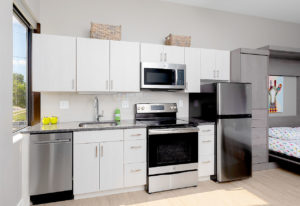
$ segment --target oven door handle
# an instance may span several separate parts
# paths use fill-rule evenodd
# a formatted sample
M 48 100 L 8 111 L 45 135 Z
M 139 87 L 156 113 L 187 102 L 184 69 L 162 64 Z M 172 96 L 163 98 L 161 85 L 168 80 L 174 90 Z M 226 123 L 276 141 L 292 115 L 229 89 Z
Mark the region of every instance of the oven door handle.
M 151 135 L 157 135 L 168 134 L 172 134 L 189 133 L 196 133 L 200 130 L 196 127 L 191 127 L 189 128 L 178 128 L 162 129 L 149 129 L 148 134 Z

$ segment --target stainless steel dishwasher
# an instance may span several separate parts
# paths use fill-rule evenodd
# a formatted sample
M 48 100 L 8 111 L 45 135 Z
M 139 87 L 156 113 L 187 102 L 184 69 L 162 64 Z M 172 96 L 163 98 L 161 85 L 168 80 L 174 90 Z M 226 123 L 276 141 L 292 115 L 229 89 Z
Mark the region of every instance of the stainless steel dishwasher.
M 35 197 L 39 195 L 52 194 L 67 191 L 72 193 L 72 150 L 73 146 L 72 143 L 73 133 L 48 133 L 46 134 L 32 134 L 30 137 L 30 148 L 29 189 L 30 195 Z

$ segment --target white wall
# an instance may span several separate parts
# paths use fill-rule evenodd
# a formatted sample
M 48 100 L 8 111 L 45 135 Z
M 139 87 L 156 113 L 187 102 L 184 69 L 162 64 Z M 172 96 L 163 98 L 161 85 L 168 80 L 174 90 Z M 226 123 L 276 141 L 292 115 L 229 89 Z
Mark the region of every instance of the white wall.
M 170 3 L 158 0 L 52 0 L 41 0 L 40 18 L 42 33 L 89 37 L 90 21 L 109 24 L 122 25 L 122 40 L 162 43 L 164 37 L 171 33 L 186 35 L 192 35 L 192 47 L 202 47 L 222 49 L 234 49 L 242 47 L 251 48 L 257 48 L 268 44 L 295 47 L 300 47 L 300 25 L 272 20 L 229 13 L 207 9 Z
M 21 198 L 21 162 L 20 157 L 19 144 L 13 145 L 12 140 L 12 10 L 12 0 L 6 0 L 4 1 L 0 1 L 0 23 L 1 27 L 0 38 L 0 99 L 0 206 L 13 206 L 17 205 Z
M 188 94 L 180 93 L 168 92 L 170 93 L 162 92 L 142 92 L 140 93 L 127 93 L 105 94 L 98 95 L 100 112 L 100 114 L 103 109 L 104 113 L 102 120 L 112 120 L 115 109 L 118 108 L 121 110 L 121 119 L 126 120 L 130 119 L 134 119 L 134 104 L 139 103 L 178 103 L 182 100 L 183 106 L 178 108 L 178 117 L 188 117 Z M 87 95 L 72 93 L 42 93 L 41 98 L 41 116 L 57 115 L 59 117 L 59 121 L 63 122 L 70 121 L 94 121 L 95 116 L 94 107 L 94 98 L 96 95 Z M 60 109 L 59 105 L 61 101 L 69 101 L 69 109 Z M 129 108 L 122 108 L 122 101 L 128 101 L 129 105 Z
M 297 106 L 296 108 L 297 102 L 297 77 L 284 77 L 284 83 L 283 81 L 284 87 L 283 101 L 284 105 L 283 108 L 283 112 L 275 113 L 270 113 L 269 116 L 272 117 L 294 116 L 298 115 L 297 114 Z
M 40 3 L 40 18 L 42 33 L 73 36 L 88 37 L 91 21 L 108 24 L 122 25 L 122 40 L 158 43 L 163 43 L 164 37 L 170 33 L 186 35 L 192 35 L 192 47 L 201 47 L 223 49 L 235 49 L 241 47 L 257 48 L 269 44 L 287 46 L 300 47 L 300 25 L 241 15 L 175 4 L 157 0 L 50 0 L 42 0 Z M 56 94 L 42 94 L 41 113 L 42 116 L 51 114 L 60 116 L 61 121 L 82 120 L 92 120 L 93 115 L 92 106 L 93 95 L 63 94 L 54 93 Z M 123 119 L 132 119 L 134 113 L 133 108 L 133 104 L 137 102 L 160 102 L 165 101 L 178 102 L 180 98 L 187 102 L 188 100 L 188 95 L 177 96 L 172 93 L 154 93 L 148 96 L 148 93 L 131 97 L 132 94 L 122 94 L 134 99 L 130 103 L 130 109 L 125 109 L 121 110 Z M 105 112 L 105 119 L 111 119 L 114 108 L 120 107 L 122 98 L 117 95 L 100 95 L 99 97 Z M 58 106 L 60 100 L 66 99 L 70 101 L 70 110 L 60 110 Z M 187 103 L 185 103 L 186 108 L 179 113 L 180 116 L 187 116 L 188 112 Z

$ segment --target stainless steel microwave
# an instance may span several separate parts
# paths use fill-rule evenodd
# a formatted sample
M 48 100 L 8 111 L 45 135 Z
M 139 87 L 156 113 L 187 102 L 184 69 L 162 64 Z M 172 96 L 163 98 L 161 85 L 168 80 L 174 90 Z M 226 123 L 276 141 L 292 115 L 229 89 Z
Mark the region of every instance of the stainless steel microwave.
M 186 65 L 184 64 L 176 64 L 160 63 L 156 63 L 142 62 L 141 65 L 141 88 L 144 89 L 159 89 L 176 90 L 185 89 L 185 73 Z

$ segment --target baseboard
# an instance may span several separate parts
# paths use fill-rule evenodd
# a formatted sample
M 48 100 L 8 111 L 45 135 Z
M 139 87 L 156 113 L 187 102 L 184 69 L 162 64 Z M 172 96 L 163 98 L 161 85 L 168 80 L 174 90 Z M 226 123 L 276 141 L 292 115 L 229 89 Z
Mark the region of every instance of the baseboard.
M 255 164 L 252 165 L 253 169 L 251 170 L 255 171 L 259 171 L 264 170 L 274 169 L 279 167 L 277 163 L 273 162 L 269 162 L 265 163 Z
M 139 191 L 143 191 L 145 190 L 145 186 L 138 186 L 136 187 L 125 188 L 119 189 L 106 191 L 100 192 L 89 193 L 87 194 L 74 195 L 74 198 L 75 200 L 80 199 L 96 197 L 111 195 L 116 194 L 131 192 Z

